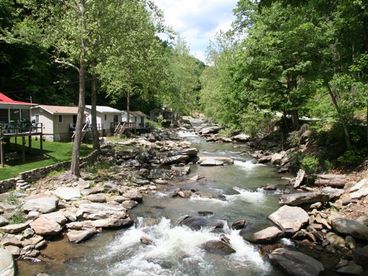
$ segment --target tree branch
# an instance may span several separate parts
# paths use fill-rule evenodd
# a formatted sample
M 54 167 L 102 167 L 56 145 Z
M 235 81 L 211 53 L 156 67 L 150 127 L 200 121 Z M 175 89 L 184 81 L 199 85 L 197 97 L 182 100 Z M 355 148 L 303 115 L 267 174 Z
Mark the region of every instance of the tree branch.
M 78 67 L 71 63 L 64 60 L 56 59 L 55 58 L 55 63 L 56 63 L 70 67 L 71 67 L 78 71 L 79 73 L 80 69 Z

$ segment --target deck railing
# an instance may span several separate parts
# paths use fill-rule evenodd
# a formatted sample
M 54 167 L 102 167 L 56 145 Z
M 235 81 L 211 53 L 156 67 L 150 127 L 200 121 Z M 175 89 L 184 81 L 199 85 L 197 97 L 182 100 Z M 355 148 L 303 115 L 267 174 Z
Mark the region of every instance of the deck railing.
M 17 123 L 6 123 L 0 124 L 0 136 L 12 135 L 21 134 L 25 134 L 42 133 L 43 128 L 43 124 L 41 123 L 21 122 Z

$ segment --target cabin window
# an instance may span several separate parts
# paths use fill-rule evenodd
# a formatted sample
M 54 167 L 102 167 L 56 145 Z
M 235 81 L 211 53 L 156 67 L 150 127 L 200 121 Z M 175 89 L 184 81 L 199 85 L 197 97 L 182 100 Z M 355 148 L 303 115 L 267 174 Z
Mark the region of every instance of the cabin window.
M 107 119 L 107 115 L 105 113 L 104 118 L 105 122 Z
M 62 115 L 59 115 L 58 118 L 59 123 L 62 123 L 63 121 Z
M 118 122 L 119 120 L 118 119 L 118 115 L 114 115 L 114 122 Z
M 0 122 L 3 123 L 8 123 L 8 109 L 0 109 Z

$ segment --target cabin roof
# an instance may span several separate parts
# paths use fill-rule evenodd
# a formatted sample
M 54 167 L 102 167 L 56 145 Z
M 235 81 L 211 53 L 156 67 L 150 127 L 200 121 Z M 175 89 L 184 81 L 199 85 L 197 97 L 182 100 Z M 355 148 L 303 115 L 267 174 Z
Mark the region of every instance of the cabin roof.
M 74 106 L 63 106 L 45 105 L 39 105 L 38 107 L 53 115 L 77 115 L 78 111 L 78 107 Z
M 2 92 L 0 92 L 0 104 L 4 104 L 19 105 L 26 105 L 28 106 L 35 105 L 29 102 L 26 102 L 14 100 L 7 96 Z
M 119 113 L 119 114 L 123 112 L 119 110 L 111 107 L 109 106 L 96 106 L 96 111 L 102 113 L 115 113 L 115 114 Z M 87 110 L 88 109 L 90 109 L 93 107 L 90 105 L 86 105 Z

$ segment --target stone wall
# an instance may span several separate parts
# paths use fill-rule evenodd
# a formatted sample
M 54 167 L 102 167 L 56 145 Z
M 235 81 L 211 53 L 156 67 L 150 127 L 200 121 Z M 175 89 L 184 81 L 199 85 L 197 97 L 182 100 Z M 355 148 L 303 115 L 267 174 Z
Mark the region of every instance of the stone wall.
M 69 168 L 71 164 L 71 161 L 66 161 L 47 166 L 48 167 L 39 168 L 24 172 L 19 174 L 17 178 L 8 179 L 0 181 L 0 193 L 3 193 L 16 187 L 17 179 L 22 179 L 27 182 L 30 183 L 37 181 L 46 176 L 52 171 L 65 170 Z M 87 156 L 80 159 L 81 167 L 93 164 L 97 159 L 99 153 L 98 151 L 94 151 Z

